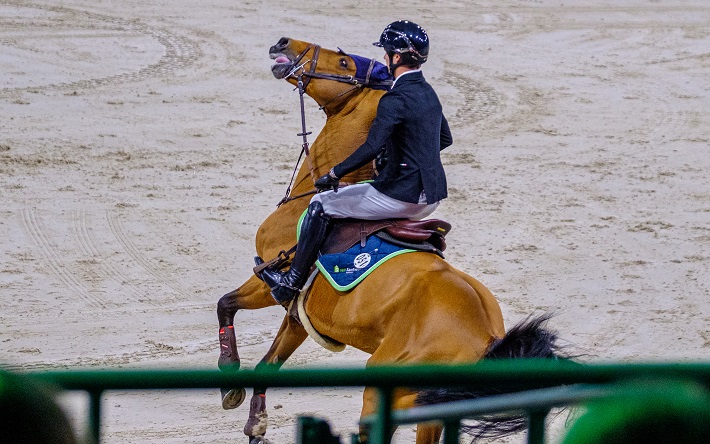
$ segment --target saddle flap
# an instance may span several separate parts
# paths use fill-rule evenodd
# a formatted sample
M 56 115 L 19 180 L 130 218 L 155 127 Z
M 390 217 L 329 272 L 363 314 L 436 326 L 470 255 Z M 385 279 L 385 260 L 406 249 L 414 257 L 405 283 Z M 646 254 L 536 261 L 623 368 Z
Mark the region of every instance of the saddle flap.
M 374 221 L 350 219 L 337 219 L 334 224 L 332 229 L 321 249 L 321 254 L 329 254 L 344 251 L 359 242 L 363 242 L 370 235 L 379 231 L 383 231 L 395 238 L 416 243 L 429 242 L 442 252 L 446 247 L 444 239 L 446 234 L 451 230 L 451 223 L 438 219 L 415 220 L 401 219 L 391 219 Z
M 358 242 L 362 243 L 368 236 L 392 224 L 397 220 L 376 220 L 372 221 L 368 220 L 344 219 L 334 219 L 332 228 L 324 243 L 321 248 L 321 254 L 339 253 L 346 250 Z
M 393 224 L 384 228 L 385 231 L 397 238 L 418 241 L 425 241 L 432 237 L 443 238 L 451 229 L 451 224 L 442 220 L 436 219 L 427 219 L 418 221 L 408 220 L 398 220 Z

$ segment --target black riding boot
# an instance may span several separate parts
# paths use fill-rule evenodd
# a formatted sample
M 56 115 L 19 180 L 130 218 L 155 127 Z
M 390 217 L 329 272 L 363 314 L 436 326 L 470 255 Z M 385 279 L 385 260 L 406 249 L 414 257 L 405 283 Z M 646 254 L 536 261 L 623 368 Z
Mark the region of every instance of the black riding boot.
M 277 302 L 283 305 L 291 300 L 298 294 L 308 278 L 310 269 L 317 258 L 318 252 L 325 237 L 330 219 L 325 214 L 321 203 L 316 201 L 311 203 L 301 225 L 300 235 L 292 264 L 288 271 L 282 272 L 266 268 L 259 273 L 260 278 L 270 287 L 272 295 Z

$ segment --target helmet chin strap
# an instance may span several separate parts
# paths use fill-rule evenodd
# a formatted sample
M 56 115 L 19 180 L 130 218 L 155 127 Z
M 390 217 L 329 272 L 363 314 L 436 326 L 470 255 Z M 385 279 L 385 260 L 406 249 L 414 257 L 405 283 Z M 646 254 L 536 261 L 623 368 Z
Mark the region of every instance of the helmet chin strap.
M 390 74 L 394 77 L 394 73 L 396 69 L 397 68 L 402 65 L 403 65 L 403 58 L 400 53 L 400 62 L 395 64 L 394 62 L 393 64 L 394 55 L 399 53 L 393 52 L 389 52 L 391 53 L 388 53 L 389 60 L 388 69 Z

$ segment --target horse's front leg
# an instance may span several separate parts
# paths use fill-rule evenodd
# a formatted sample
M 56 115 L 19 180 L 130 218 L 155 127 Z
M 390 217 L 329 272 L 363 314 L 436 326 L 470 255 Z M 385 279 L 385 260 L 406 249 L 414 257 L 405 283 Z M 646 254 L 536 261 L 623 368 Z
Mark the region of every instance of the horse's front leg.
M 289 315 L 287 314 L 269 350 L 257 366 L 257 369 L 270 367 L 278 369 L 304 341 L 307 337 L 307 333 L 304 328 Z M 263 436 L 266 432 L 267 426 L 266 397 L 266 388 L 255 388 L 250 404 L 249 418 L 244 428 L 244 432 L 250 439 L 249 443 L 258 443 L 263 442 Z
M 253 276 L 241 286 L 235 290 L 222 296 L 217 305 L 217 313 L 219 325 L 219 335 L 220 353 L 218 361 L 219 368 L 223 370 L 237 370 L 240 365 L 240 360 L 236 340 L 236 334 L 233 323 L 237 311 L 241 309 L 251 310 L 276 305 L 275 300 L 271 297 L 269 289 L 257 276 Z M 246 396 L 245 388 L 235 388 L 229 389 L 221 388 L 222 404 L 224 409 L 233 409 L 242 404 Z

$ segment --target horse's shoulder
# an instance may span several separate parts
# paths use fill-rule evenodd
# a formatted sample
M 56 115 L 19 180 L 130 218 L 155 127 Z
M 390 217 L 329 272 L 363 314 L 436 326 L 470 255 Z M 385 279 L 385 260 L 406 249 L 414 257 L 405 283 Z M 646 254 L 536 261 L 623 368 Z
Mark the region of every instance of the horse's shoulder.
M 265 219 L 259 226 L 256 233 L 255 240 L 257 254 L 266 260 L 271 259 L 277 255 L 279 251 L 291 248 L 296 242 L 296 229 L 299 218 L 305 209 L 303 205 L 292 202 L 285 205 L 280 206 Z

